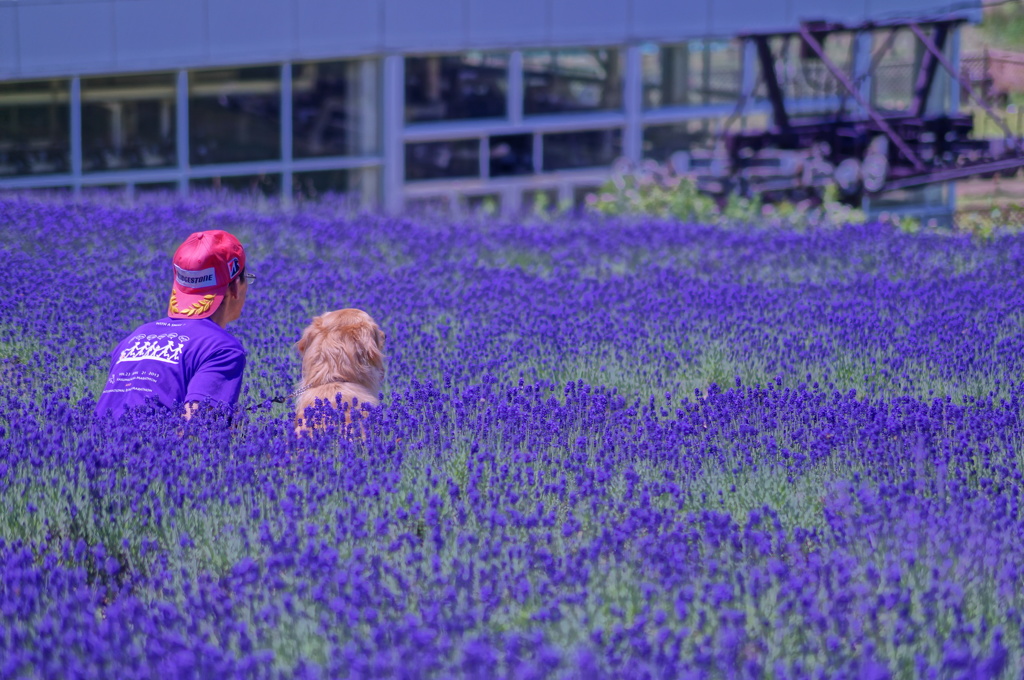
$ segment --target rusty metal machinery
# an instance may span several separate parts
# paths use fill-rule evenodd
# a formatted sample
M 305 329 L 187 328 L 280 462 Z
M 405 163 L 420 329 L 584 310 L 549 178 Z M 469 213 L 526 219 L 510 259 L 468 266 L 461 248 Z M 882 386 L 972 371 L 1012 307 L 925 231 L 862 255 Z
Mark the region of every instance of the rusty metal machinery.
M 761 130 L 723 131 L 714 150 L 676 152 L 670 161 L 677 172 L 694 176 L 700 190 L 721 197 L 735 193 L 761 196 L 767 201 L 820 197 L 822 188 L 836 183 L 843 201 L 856 205 L 865 196 L 976 176 L 1011 175 L 1024 165 L 1024 146 L 951 64 L 943 51 L 954 26 L 966 22 L 963 17 L 950 16 L 868 22 L 853 25 L 821 21 L 805 22 L 794 32 L 746 33 L 739 37 L 754 44 L 761 78 L 772 113 L 772 126 Z M 799 39 L 802 58 L 818 61 L 839 84 L 840 106 L 828 115 L 798 116 L 789 112 L 776 69 L 778 58 L 772 49 L 772 38 Z M 909 107 L 896 112 L 874 107 L 860 85 L 881 62 L 899 30 L 909 30 L 922 46 Z M 927 113 L 927 103 L 940 67 L 950 74 L 969 97 L 999 124 L 1005 135 L 1003 139 L 972 139 L 973 117 L 970 113 Z M 886 36 L 871 57 L 867 72 L 854 76 L 836 64 L 824 46 L 829 39 L 840 33 L 858 35 L 879 32 Z M 749 97 L 747 92 L 736 111 L 741 114 Z

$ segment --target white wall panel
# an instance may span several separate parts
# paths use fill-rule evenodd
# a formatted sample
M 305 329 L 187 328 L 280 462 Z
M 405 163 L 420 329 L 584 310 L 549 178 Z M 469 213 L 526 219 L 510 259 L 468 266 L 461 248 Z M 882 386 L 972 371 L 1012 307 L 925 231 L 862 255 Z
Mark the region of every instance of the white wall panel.
M 9 77 L 14 78 L 19 70 L 17 18 L 17 7 L 12 4 L 1 4 L 0 9 L 0 78 Z
M 547 32 L 548 0 L 517 0 L 513 2 L 494 2 L 494 0 L 468 0 L 468 30 L 470 43 L 474 45 L 531 45 L 545 42 Z
M 116 53 L 120 68 L 134 70 L 149 68 L 173 68 L 177 66 L 199 64 L 206 60 L 206 17 L 204 0 L 119 0 L 115 6 L 115 29 Z
M 841 21 L 849 23 L 856 23 L 866 19 L 866 0 L 852 0 L 842 1 L 832 0 L 825 2 L 821 0 L 791 0 L 790 22 L 795 25 L 801 21 L 822 19 L 832 21 Z
M 257 61 L 271 61 L 289 56 L 293 42 L 293 20 L 290 3 L 279 0 L 206 0 L 208 16 L 208 54 L 215 60 L 226 57 L 252 58 Z
M 390 49 L 423 50 L 429 51 L 457 49 L 467 42 L 467 6 L 465 0 L 382 0 L 385 6 L 384 19 L 385 47 Z
M 777 29 L 790 26 L 792 22 L 788 10 L 787 3 L 770 1 L 756 2 L 749 0 L 714 0 L 711 6 L 711 33 L 719 36 L 730 35 L 744 30 Z
M 430 52 L 493 47 L 622 44 L 637 40 L 673 41 L 708 35 L 725 36 L 741 31 L 794 28 L 798 19 L 816 17 L 853 21 L 869 17 L 939 14 L 948 10 L 957 0 L 589 0 L 0 0 L 0 78 L 26 78 L 275 62 L 288 59 L 337 58 L 387 52 Z
M 299 56 L 310 57 L 378 51 L 382 45 L 382 9 L 379 3 L 362 0 L 293 0 L 296 8 L 296 51 Z
M 114 39 L 114 17 L 113 2 L 107 0 L 102 2 L 40 3 L 21 3 L 18 8 L 19 50 L 22 70 L 27 73 L 62 71 L 69 74 L 115 68 Z
M 632 37 L 643 39 L 662 39 L 671 41 L 707 35 L 710 29 L 710 6 L 714 0 L 633 0 Z
M 941 14 L 948 11 L 951 6 L 960 3 L 946 2 L 937 2 L 933 0 L 866 0 L 867 8 L 867 14 L 872 18 L 891 18 L 896 17 L 935 14 Z
M 628 36 L 629 12 L 629 2 L 625 0 L 549 0 L 551 7 L 549 37 L 553 44 L 565 42 L 597 44 L 622 42 Z

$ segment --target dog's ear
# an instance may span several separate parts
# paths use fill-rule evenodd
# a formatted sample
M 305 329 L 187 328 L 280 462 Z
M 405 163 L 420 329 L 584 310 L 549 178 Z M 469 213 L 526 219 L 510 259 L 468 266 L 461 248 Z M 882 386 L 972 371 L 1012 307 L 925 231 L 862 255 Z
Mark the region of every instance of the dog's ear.
M 295 348 L 301 356 L 307 349 L 312 338 L 321 328 L 323 323 L 322 318 L 318 316 L 314 318 L 311 324 L 307 326 L 299 340 L 295 343 Z
M 373 323 L 363 323 L 358 326 L 355 332 L 357 348 L 357 355 L 361 363 L 371 366 L 382 367 L 384 358 L 383 349 L 383 332 Z

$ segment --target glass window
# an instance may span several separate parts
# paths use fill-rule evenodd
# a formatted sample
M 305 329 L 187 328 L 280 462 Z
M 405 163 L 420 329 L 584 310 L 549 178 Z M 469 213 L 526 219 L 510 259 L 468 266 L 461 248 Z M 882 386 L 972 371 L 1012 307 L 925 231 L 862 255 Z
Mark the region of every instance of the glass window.
M 143 195 L 163 196 L 168 197 L 178 192 L 178 186 L 176 182 L 152 182 L 150 183 L 139 183 L 135 185 L 135 193 L 136 197 Z
M 528 115 L 601 110 L 617 110 L 622 108 L 623 64 L 621 51 L 613 49 L 576 49 L 556 51 L 528 51 L 523 54 L 524 88 L 524 113 Z
M 0 84 L 0 176 L 64 173 L 70 171 L 70 144 L 69 80 L 44 80 Z
M 465 211 L 471 214 L 485 216 L 497 214 L 501 208 L 501 196 L 498 194 L 485 194 L 467 195 L 462 198 L 462 203 Z
M 293 119 L 293 154 L 295 158 L 330 156 L 365 156 L 379 153 L 379 127 L 378 62 L 370 60 L 343 61 L 296 64 L 292 65 Z
M 96 78 L 83 78 L 81 82 L 82 112 L 82 159 L 84 171 L 129 168 L 164 167 L 176 165 L 175 115 L 176 105 L 176 77 L 174 73 Z
M 0 195 L 13 197 L 23 195 L 44 198 L 60 199 L 62 200 L 72 195 L 73 188 L 70 186 L 54 186 L 52 187 L 35 187 L 12 189 L 0 189 Z
M 543 140 L 543 170 L 548 171 L 609 165 L 622 154 L 622 131 L 618 128 L 613 129 L 547 134 Z
M 193 72 L 189 74 L 189 120 L 190 164 L 195 165 L 278 159 L 280 154 L 280 68 L 275 66 Z
M 811 100 L 848 94 L 845 89 L 817 56 L 805 45 L 799 36 L 772 37 L 769 43 L 775 62 L 775 73 L 784 97 L 792 99 Z M 851 34 L 836 33 L 828 36 L 824 43 L 825 51 L 831 61 L 848 76 L 852 75 L 852 52 L 853 38 Z M 768 95 L 763 76 L 758 66 L 755 96 L 765 100 Z M 812 113 L 814 109 L 802 109 L 806 113 Z
M 917 69 L 923 49 L 916 37 L 908 30 L 899 30 L 893 40 L 891 46 L 880 59 L 871 79 L 871 101 L 876 107 L 891 111 L 903 111 L 909 108 L 913 98 Z M 878 51 L 883 47 L 888 37 L 888 33 L 879 31 L 874 34 L 874 50 Z M 945 80 L 941 77 L 936 77 L 935 83 Z
M 728 132 L 734 133 L 746 130 L 756 131 L 765 129 L 768 125 L 768 115 L 759 113 L 733 119 L 720 117 L 693 119 L 672 124 L 645 126 L 643 134 L 643 156 L 661 162 L 668 161 L 676 151 L 711 150 L 719 140 L 724 127 L 728 125 Z
M 508 54 L 472 51 L 457 55 L 441 55 L 405 58 L 405 121 L 412 122 L 499 117 L 507 116 Z
M 573 188 L 573 208 L 579 210 L 587 207 L 587 200 L 588 196 L 600 193 L 601 187 L 592 185 L 587 186 L 578 186 Z
M 407 180 L 416 180 L 467 177 L 479 177 L 480 171 L 479 159 L 480 143 L 477 139 L 406 144 L 405 165 L 405 175 Z
M 409 198 L 405 202 L 405 211 L 412 214 L 430 216 L 440 215 L 447 216 L 450 212 L 452 208 L 452 202 L 450 196 L 440 196 L 416 197 Z
M 128 195 L 127 184 L 109 184 L 107 185 L 83 185 L 80 190 L 82 196 L 89 198 L 91 200 L 101 200 L 105 199 L 114 200 L 124 200 Z
M 740 97 L 742 82 L 742 62 L 740 45 L 737 41 L 723 40 L 697 40 L 673 45 L 646 45 L 642 52 L 642 66 L 644 89 L 644 105 L 647 110 L 673 106 L 704 105 L 733 102 Z
M 334 196 L 342 196 L 353 199 L 357 205 L 376 204 L 379 198 L 379 170 L 375 168 L 298 172 L 293 175 L 293 195 L 300 199 L 313 200 Z
M 643 156 L 662 162 L 667 161 L 673 153 L 683 150 L 702 149 L 710 149 L 713 145 L 721 120 L 704 118 L 666 125 L 649 126 L 644 128 L 643 137 Z
M 489 138 L 489 172 L 491 177 L 530 174 L 534 173 L 533 156 L 533 135 L 527 134 L 496 136 Z
M 559 193 L 557 189 L 535 189 L 531 190 L 524 190 L 521 196 L 521 209 L 527 212 L 550 212 L 558 209 L 559 199 Z
M 236 193 L 243 194 L 270 196 L 276 196 L 280 194 L 281 182 L 280 174 L 257 174 L 255 175 L 229 176 L 206 178 L 198 178 L 190 180 L 190 186 L 193 190 Z

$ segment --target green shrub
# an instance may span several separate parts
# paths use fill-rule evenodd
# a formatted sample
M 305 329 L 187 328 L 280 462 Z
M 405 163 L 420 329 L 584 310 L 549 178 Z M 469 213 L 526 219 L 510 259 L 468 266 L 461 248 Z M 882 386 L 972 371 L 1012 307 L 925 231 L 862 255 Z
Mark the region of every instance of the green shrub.
M 714 198 L 698 190 L 696 183 L 691 177 L 676 174 L 669 166 L 647 159 L 640 166 L 630 170 L 619 170 L 595 193 L 588 195 L 586 203 L 588 210 L 608 216 L 640 215 L 675 219 L 692 222 L 741 224 L 766 221 L 799 227 L 866 222 L 866 216 L 862 210 L 841 203 L 838 199 L 838 190 L 833 186 L 826 188 L 820 204 L 815 204 L 810 201 L 764 204 L 760 197 L 747 198 L 731 194 L 722 207 Z

